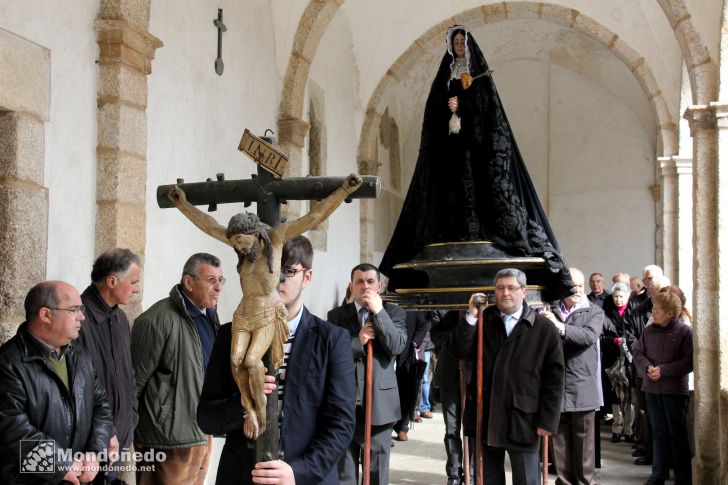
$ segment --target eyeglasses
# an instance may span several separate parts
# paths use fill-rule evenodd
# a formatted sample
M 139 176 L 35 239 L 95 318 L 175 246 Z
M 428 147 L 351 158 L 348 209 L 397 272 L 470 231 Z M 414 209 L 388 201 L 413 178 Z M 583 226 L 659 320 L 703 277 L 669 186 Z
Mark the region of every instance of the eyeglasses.
M 194 278 L 199 279 L 206 281 L 209 285 L 213 286 L 219 282 L 220 286 L 224 286 L 226 282 L 226 278 L 222 277 L 216 277 L 212 276 L 205 278 L 195 275 Z
M 77 306 L 72 306 L 68 308 L 50 307 L 45 307 L 52 310 L 60 311 L 59 310 L 65 311 L 73 315 L 77 314 L 81 314 L 81 315 L 85 314 L 86 309 L 85 305 L 79 305 Z
M 522 286 L 514 286 L 499 285 L 495 286 L 495 289 L 500 292 L 507 290 L 512 293 L 517 291 L 523 288 Z
M 285 276 L 287 278 L 293 278 L 299 272 L 304 272 L 307 270 L 304 268 L 299 269 L 293 268 L 282 268 L 281 270 L 281 274 Z

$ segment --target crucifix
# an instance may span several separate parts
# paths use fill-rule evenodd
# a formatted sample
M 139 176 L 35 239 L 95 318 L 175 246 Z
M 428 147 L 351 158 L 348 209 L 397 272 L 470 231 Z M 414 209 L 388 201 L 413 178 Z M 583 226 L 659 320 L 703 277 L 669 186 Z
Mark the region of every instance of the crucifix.
M 247 413 L 243 430 L 246 437 L 256 442 L 256 462 L 281 459 L 278 403 L 274 394 L 269 400 L 264 394 L 265 367 L 274 376 L 283 359 L 283 345 L 288 337 L 287 312 L 278 293 L 282 247 L 286 241 L 320 224 L 345 200 L 376 197 L 380 189 L 379 177 L 360 177 L 353 174 L 347 177 L 313 177 L 282 179 L 288 159 L 268 140 L 257 137 L 245 130 L 239 149 L 251 157 L 258 165 L 258 173 L 250 180 L 225 181 L 223 174 L 218 174 L 216 181 L 186 184 L 179 180 L 177 185 L 158 186 L 157 199 L 160 208 L 176 207 L 201 230 L 233 248 L 239 257 L 238 270 L 244 297 L 234 314 L 232 326 L 231 365 L 233 375 L 240 391 L 242 404 Z M 257 214 L 245 213 L 234 215 L 226 228 L 194 205 L 209 204 L 208 210 L 215 210 L 217 203 L 257 203 Z M 279 204 L 292 200 L 320 200 L 306 215 L 291 221 L 282 220 Z
M 215 61 L 215 71 L 218 75 L 222 75 L 224 68 L 224 64 L 222 58 L 222 33 L 228 30 L 223 22 L 223 9 L 219 8 L 218 11 L 218 15 L 217 19 L 214 19 L 213 22 L 218 31 L 217 40 L 217 57 Z

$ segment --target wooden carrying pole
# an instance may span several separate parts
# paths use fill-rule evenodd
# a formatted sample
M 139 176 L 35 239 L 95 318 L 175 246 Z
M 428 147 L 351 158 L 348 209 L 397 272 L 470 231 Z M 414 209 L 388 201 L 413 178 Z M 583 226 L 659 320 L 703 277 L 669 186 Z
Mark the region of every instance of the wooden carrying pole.
M 548 446 L 549 436 L 543 436 L 543 458 L 542 462 L 543 470 L 543 485 L 548 485 L 549 481 L 548 474 L 548 465 L 549 461 L 548 454 Z
M 464 360 L 459 360 L 460 399 L 460 418 L 462 441 L 463 456 L 462 461 L 464 476 L 464 485 L 470 485 L 471 467 L 470 458 L 469 441 L 465 433 L 465 428 L 462 424 L 465 411 L 466 399 L 466 364 Z M 459 315 L 461 321 L 464 317 L 465 311 L 460 310 Z
M 482 428 L 483 426 L 483 364 L 484 350 L 483 307 L 479 308 L 477 327 L 477 370 L 476 374 L 477 382 L 476 387 L 477 391 L 476 398 L 476 459 L 476 485 L 483 485 L 484 461 L 483 438 Z
M 364 442 L 362 476 L 362 485 L 370 485 L 370 477 L 371 437 L 372 405 L 372 378 L 373 356 L 373 341 L 370 340 L 367 345 L 366 375 L 365 386 L 365 412 L 364 435 Z
M 471 472 L 469 442 L 466 435 L 464 426 L 461 426 L 462 434 L 463 465 L 464 475 L 464 484 L 469 485 Z M 461 424 L 465 409 L 466 397 L 466 388 L 465 365 L 465 361 L 460 359 L 459 363 L 460 385 L 460 410 Z

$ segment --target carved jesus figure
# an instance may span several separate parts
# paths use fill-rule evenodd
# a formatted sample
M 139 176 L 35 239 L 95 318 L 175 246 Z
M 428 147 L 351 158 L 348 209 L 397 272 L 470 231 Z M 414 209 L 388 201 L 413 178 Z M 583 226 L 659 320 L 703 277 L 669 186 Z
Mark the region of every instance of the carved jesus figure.
M 242 404 L 247 413 L 244 424 L 244 435 L 250 439 L 256 439 L 266 428 L 266 397 L 264 393 L 265 370 L 262 361 L 263 354 L 271 347 L 273 367 L 277 369 L 283 364 L 283 346 L 288 336 L 287 313 L 278 292 L 282 248 L 285 242 L 320 224 L 351 194 L 361 186 L 363 179 L 353 174 L 346 178 L 340 187 L 299 219 L 284 223 L 272 228 L 259 220 L 257 215 L 249 213 L 238 214 L 232 217 L 226 230 L 213 218 L 189 203 L 183 190 L 176 186 L 169 191 L 169 198 L 184 215 L 201 230 L 218 240 L 234 248 L 239 258 L 238 269 L 243 298 L 233 316 L 232 329 L 231 362 L 232 372 L 240 391 Z

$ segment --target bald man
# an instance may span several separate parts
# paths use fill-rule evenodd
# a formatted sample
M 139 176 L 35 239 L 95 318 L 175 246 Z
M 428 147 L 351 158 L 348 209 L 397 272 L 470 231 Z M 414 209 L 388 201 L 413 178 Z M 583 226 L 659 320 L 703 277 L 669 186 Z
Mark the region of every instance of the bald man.
M 78 337 L 85 311 L 78 292 L 72 285 L 59 281 L 37 283 L 28 293 L 25 300 L 26 321 L 19 327 L 17 334 L 0 348 L 0 471 L 0 483 L 16 483 L 22 477 L 24 483 L 58 483 L 64 480 L 75 485 L 92 481 L 98 472 L 98 454 L 108 448 L 112 430 L 112 415 L 103 386 L 97 378 L 90 355 L 73 341 Z
M 584 292 L 585 275 L 577 268 L 570 268 L 570 275 L 575 285 L 573 294 L 553 304 L 550 311 L 545 311 L 543 315 L 552 322 L 561 335 L 566 370 L 564 396 L 558 429 L 553 440 L 554 460 L 557 473 L 557 483 L 574 484 L 590 484 L 594 482 L 595 474 L 595 412 L 602 404 L 599 377 L 600 371 L 599 364 L 600 352 L 598 343 L 603 329 L 604 311 L 588 299 Z

